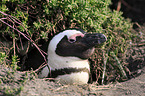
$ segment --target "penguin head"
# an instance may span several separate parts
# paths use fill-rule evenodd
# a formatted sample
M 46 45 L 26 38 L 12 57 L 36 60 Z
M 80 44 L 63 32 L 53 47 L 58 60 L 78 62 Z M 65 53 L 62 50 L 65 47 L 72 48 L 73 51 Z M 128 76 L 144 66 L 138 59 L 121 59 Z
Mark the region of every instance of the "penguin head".
M 74 29 L 70 29 L 59 33 L 60 34 L 55 35 L 50 42 L 48 50 L 49 54 L 47 55 L 55 53 L 56 55 L 66 57 L 77 57 L 81 59 L 87 59 L 92 55 L 94 51 L 94 47 L 100 44 L 105 42 L 107 40 L 105 35 L 104 35 L 100 33 L 92 33 L 94 34 L 84 32 L 83 30 Z

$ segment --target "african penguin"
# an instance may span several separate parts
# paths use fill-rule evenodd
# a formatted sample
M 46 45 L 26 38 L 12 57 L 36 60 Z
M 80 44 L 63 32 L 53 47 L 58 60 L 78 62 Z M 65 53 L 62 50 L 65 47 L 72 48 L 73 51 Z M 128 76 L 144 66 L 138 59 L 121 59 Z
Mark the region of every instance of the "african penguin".
M 47 56 L 48 61 L 48 65 L 50 68 L 51 72 L 50 73 L 48 67 L 44 67 L 38 76 L 41 78 L 46 77 L 50 76 L 49 75 L 57 81 L 64 84 L 87 84 L 87 83 L 89 79 L 90 68 L 88 58 L 93 54 L 95 46 L 102 43 L 106 41 L 106 36 L 100 33 L 94 33 L 92 34 L 86 33 L 82 30 L 76 29 L 68 29 L 70 30 L 65 30 L 54 36 L 51 40 L 48 46 L 48 58 Z

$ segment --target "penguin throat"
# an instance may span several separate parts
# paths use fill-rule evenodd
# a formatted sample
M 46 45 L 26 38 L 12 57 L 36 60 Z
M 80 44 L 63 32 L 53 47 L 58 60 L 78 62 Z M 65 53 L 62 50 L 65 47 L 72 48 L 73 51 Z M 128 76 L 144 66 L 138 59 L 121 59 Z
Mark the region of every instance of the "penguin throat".
M 63 57 L 56 54 L 52 54 L 54 53 L 50 54 L 49 52 L 48 59 L 48 65 L 50 66 L 51 70 L 60 69 L 67 68 L 71 68 L 69 67 L 74 68 L 86 68 L 90 69 L 88 60 L 83 60 L 77 57 Z

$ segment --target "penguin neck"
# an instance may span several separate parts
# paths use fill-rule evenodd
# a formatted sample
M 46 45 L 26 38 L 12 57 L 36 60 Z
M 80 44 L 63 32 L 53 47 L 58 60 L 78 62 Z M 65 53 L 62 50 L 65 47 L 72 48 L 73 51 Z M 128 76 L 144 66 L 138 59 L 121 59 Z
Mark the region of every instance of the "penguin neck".
M 81 59 L 77 57 L 66 57 L 60 56 L 53 52 L 49 51 L 48 52 L 48 66 L 49 66 L 51 70 L 59 69 L 70 68 L 88 68 L 86 69 L 90 70 L 89 63 L 88 59 L 84 60 Z

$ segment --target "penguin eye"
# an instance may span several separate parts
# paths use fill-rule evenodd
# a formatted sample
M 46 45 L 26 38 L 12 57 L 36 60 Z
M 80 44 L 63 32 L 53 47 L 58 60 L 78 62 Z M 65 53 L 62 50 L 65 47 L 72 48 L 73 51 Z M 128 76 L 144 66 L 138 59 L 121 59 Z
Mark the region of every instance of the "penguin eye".
M 76 40 L 72 39 L 68 39 L 69 42 L 72 43 L 76 42 Z

